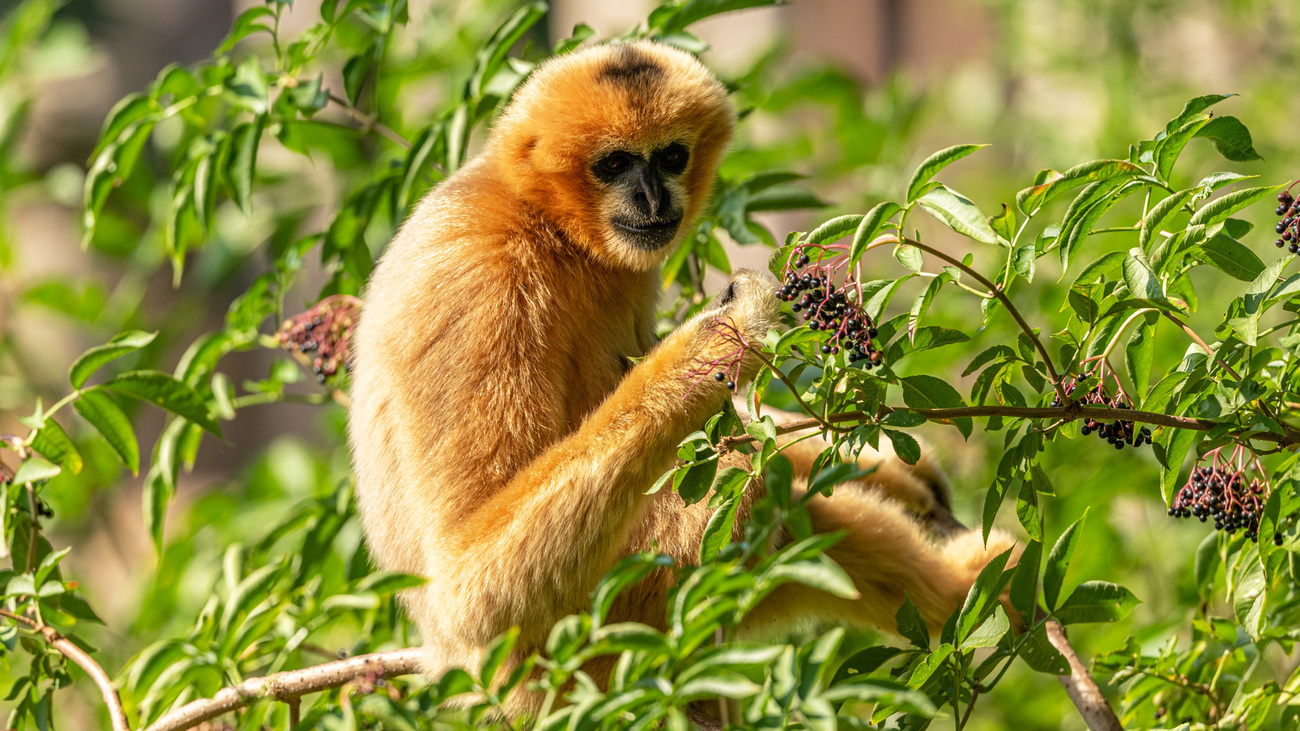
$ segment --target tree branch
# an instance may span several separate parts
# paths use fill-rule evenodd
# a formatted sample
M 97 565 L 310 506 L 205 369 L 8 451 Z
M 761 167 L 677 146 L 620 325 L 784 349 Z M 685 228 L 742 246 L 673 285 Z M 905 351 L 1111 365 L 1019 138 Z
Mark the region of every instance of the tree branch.
M 211 698 L 195 700 L 164 715 L 148 727 L 144 731 L 182 731 L 226 713 L 245 707 L 260 699 L 274 698 L 293 705 L 302 695 L 339 687 L 360 677 L 386 678 L 419 673 L 422 648 L 403 648 L 372 653 L 302 669 L 275 673 L 268 676 L 248 679 L 237 685 L 223 689 Z
M 67 658 L 82 668 L 98 687 L 109 712 L 113 731 L 131 731 L 127 717 L 118 693 L 106 671 L 86 652 L 53 628 L 28 616 L 16 614 L 0 608 L 0 615 L 20 623 L 41 634 L 47 643 Z
M 914 409 L 882 406 L 878 414 L 854 411 L 831 415 L 826 421 L 835 422 L 875 420 L 897 410 L 913 411 L 933 420 L 945 420 L 966 417 L 984 417 L 1001 416 L 1014 418 L 1057 419 L 1064 422 L 1090 418 L 1100 420 L 1117 419 L 1187 430 L 1208 431 L 1221 425 L 1217 421 L 1152 412 L 1096 406 L 1088 406 L 1075 403 L 1067 406 L 1055 407 L 1022 407 L 990 405 L 927 409 L 921 408 Z M 1246 439 L 1274 442 L 1284 447 L 1300 444 L 1300 433 L 1286 427 L 1284 434 L 1262 431 L 1249 432 L 1243 435 Z M 787 423 L 777 428 L 778 435 L 822 426 L 822 420 L 814 417 Z M 741 435 L 723 438 L 720 447 L 727 449 L 754 441 L 753 437 Z
M 1066 638 L 1064 628 L 1055 619 L 1048 619 L 1045 624 L 1046 635 L 1049 641 L 1066 659 L 1070 667 L 1070 674 L 1057 676 L 1081 716 L 1091 731 L 1123 731 L 1123 727 L 1114 712 L 1110 707 L 1100 689 Z
M 340 107 L 357 122 L 361 124 L 364 130 L 372 130 L 402 148 L 408 150 L 412 147 L 411 143 L 389 127 L 378 121 L 378 119 L 360 110 L 344 99 L 332 93 L 328 93 L 328 99 Z

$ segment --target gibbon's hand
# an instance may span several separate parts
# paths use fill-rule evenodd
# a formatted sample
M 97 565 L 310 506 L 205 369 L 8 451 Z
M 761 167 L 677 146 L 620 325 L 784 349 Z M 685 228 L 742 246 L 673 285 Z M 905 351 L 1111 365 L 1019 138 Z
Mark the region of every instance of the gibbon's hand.
M 676 354 L 687 389 L 686 397 L 698 390 L 708 393 L 714 410 L 721 404 L 714 402 L 724 397 L 728 391 L 735 391 L 756 374 L 762 361 L 748 349 L 759 347 L 759 343 L 771 328 L 782 328 L 774 282 L 768 275 L 754 270 L 743 269 L 737 271 L 730 282 L 716 295 L 710 305 L 682 325 L 655 350 Z

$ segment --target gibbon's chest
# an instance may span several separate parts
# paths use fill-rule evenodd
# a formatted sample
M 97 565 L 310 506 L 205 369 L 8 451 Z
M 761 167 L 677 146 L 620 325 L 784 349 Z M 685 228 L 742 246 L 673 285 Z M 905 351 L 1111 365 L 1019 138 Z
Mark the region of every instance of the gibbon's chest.
M 654 285 L 634 282 L 618 291 L 605 288 L 589 288 L 561 309 L 555 331 L 563 335 L 556 340 L 566 343 L 561 374 L 561 389 L 566 395 L 568 429 L 572 430 L 593 410 L 613 392 L 626 373 L 653 345 Z

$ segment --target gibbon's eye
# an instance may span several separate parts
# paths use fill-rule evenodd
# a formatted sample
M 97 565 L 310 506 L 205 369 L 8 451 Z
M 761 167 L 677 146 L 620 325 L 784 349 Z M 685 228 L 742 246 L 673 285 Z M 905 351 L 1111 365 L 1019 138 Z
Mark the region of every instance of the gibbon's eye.
M 676 175 L 684 171 L 690 155 L 684 145 L 675 143 L 657 152 L 656 159 L 659 167 L 667 173 Z
M 595 163 L 593 170 L 597 177 L 607 182 L 617 178 L 627 170 L 634 160 L 633 156 L 625 152 L 618 151 L 607 154 Z

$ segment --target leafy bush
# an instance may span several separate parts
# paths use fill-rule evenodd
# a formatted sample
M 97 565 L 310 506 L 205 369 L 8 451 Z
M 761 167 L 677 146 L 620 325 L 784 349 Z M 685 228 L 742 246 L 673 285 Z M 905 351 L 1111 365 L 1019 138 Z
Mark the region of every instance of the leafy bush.
M 1060 460 L 1090 460 L 1099 449 L 1124 452 L 1126 477 L 1149 451 L 1160 473 L 1141 499 L 1174 517 L 1214 518 L 1223 531 L 1205 530 L 1181 601 L 1096 657 L 1126 727 L 1263 728 L 1298 724 L 1297 676 L 1267 656 L 1291 653 L 1297 621 L 1296 498 L 1300 276 L 1248 218 L 1253 207 L 1277 205 L 1283 247 L 1300 237 L 1288 194 L 1235 172 L 1174 174 L 1182 152 L 1204 139 L 1233 164 L 1259 158 L 1243 122 L 1210 112 L 1226 96 L 1198 96 L 1164 127 L 1120 156 L 1042 172 L 1000 207 L 960 193 L 935 178 L 981 146 L 955 145 L 925 159 L 899 196 L 776 240 L 761 213 L 824 207 L 794 173 L 769 169 L 780 153 L 742 142 L 726 162 L 711 207 L 665 268 L 664 330 L 702 307 L 705 273 L 731 270 L 724 242 L 775 247 L 770 262 L 801 325 L 737 347 L 755 350 L 770 364 L 747 389 L 749 402 L 803 409 L 806 422 L 778 427 L 770 417 L 745 425 L 728 409 L 686 440 L 660 486 L 717 509 L 696 567 L 677 567 L 679 582 L 665 609 L 667 630 L 605 620 L 617 592 L 666 563 L 657 555 L 630 556 L 594 591 L 591 610 L 557 623 L 544 651 L 506 679 L 495 676 L 515 637 L 501 636 L 484 665 L 413 683 L 416 639 L 392 596 L 419 578 L 372 571 L 354 519 L 342 426 L 349 324 L 375 258 L 419 195 L 461 166 L 484 125 L 541 57 L 570 49 L 593 34 L 585 25 L 550 50 L 534 47 L 544 3 L 519 6 L 479 44 L 467 34 L 410 39 L 401 0 L 323 2 L 319 21 L 297 34 L 281 31 L 285 2 L 245 10 L 214 57 L 193 68 L 167 67 L 147 90 L 121 100 L 106 120 L 83 183 L 84 245 L 143 275 L 168 265 L 180 297 L 219 302 L 238 273 L 250 274 L 216 330 L 200 334 L 136 307 L 113 314 L 103 293 L 53 280 L 26 289 L 23 302 L 82 315 L 105 342 L 74 359 L 56 402 L 34 401 L 23 436 L 6 436 L 4 540 L 14 568 L 2 572 L 4 659 L 14 667 L 9 728 L 53 728 L 56 691 L 70 683 L 122 694 L 117 727 L 186 728 L 217 715 L 236 728 L 610 727 L 686 727 L 705 710 L 738 727 L 926 727 L 937 719 L 963 729 L 1006 692 L 1005 679 L 1070 673 L 1059 626 L 1126 622 L 1139 597 L 1103 575 L 1066 587 L 1074 557 L 1106 552 L 1105 539 L 1086 533 L 1083 516 L 1054 531 L 1047 511 L 1101 482 L 1063 485 Z M 836 537 L 811 535 L 803 503 L 862 473 L 835 456 L 886 440 L 903 460 L 915 462 L 927 423 L 986 438 L 1001 452 L 981 510 L 985 536 L 1008 499 L 1028 540 L 1016 563 L 1004 553 L 982 572 L 963 607 L 941 628 L 927 627 L 909 600 L 896 615 L 903 642 L 836 627 L 789 644 L 736 640 L 744 614 L 778 584 L 795 581 L 842 597 L 854 593 L 846 575 L 822 553 Z M 144 523 L 161 560 L 128 642 L 92 628 L 99 620 L 43 531 L 51 502 L 116 477 L 144 470 Z M 253 405 L 314 404 L 330 440 L 323 451 L 277 441 L 232 489 L 194 497 L 181 524 L 167 524 L 168 509 L 202 445 Z M 634 34 L 702 51 L 689 27 L 708 16 L 768 0 L 684 1 L 659 6 Z M 836 442 L 818 461 L 807 497 L 795 500 L 777 433 L 818 430 Z M 769 57 L 734 85 L 742 108 L 781 108 L 803 83 L 819 94 L 834 80 L 803 78 L 773 92 Z M 48 43 L 53 4 L 32 0 L 9 17 L 10 49 Z M 506 691 L 531 681 L 549 698 L 539 718 L 504 721 L 492 713 Z M 761 475 L 769 489 L 741 543 L 728 543 L 740 491 Z M 136 406 L 144 402 L 169 414 L 147 460 L 142 458 Z M 434 113 L 417 122 L 418 92 L 449 77 L 459 80 Z M 254 353 L 275 353 L 267 377 L 240 382 L 233 364 Z M 609 687 L 601 690 L 581 668 L 595 657 L 617 657 Z M 766 536 L 782 525 L 798 540 L 769 555 Z M 717 468 L 722 451 L 749 454 L 750 470 Z M 4 169 L 6 191 L 30 183 L 25 170 Z M 172 366 L 160 353 L 167 343 L 187 346 Z M 845 138 L 868 126 L 859 104 Z M 4 58 L 0 72 L 21 75 L 21 63 Z M 962 382 L 947 373 L 951 362 L 966 363 Z M 700 378 L 729 364 L 701 364 Z M 101 667 L 123 668 L 112 685 Z M 931 428 L 931 444 L 952 443 Z

